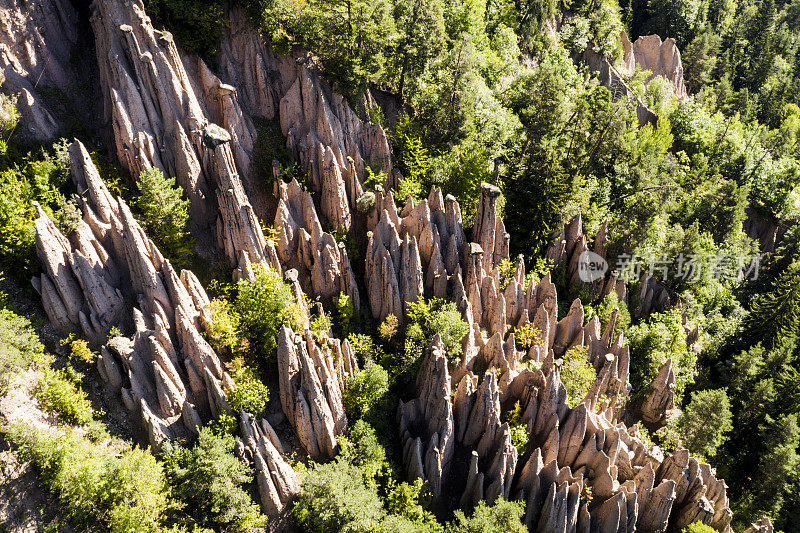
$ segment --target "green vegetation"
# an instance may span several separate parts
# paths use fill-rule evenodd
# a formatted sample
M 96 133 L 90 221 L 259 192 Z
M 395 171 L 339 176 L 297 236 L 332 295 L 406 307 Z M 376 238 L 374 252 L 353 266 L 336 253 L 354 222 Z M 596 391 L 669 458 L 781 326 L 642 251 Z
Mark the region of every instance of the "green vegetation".
M 389 517 L 379 495 L 379 489 L 384 491 L 394 474 L 387 460 L 385 449 L 379 444 L 373 429 L 363 421 L 358 421 L 351 426 L 349 438 L 340 439 L 341 452 L 334 461 L 326 464 L 313 464 L 304 477 L 303 490 L 298 498 L 295 509 L 295 517 L 302 528 L 307 531 L 321 533 L 331 531 L 385 531 L 380 527 Z M 401 521 L 400 517 L 392 517 Z
M 192 512 L 200 524 L 209 527 L 230 528 L 237 531 L 246 531 L 266 524 L 266 518 L 261 515 L 258 506 L 252 500 L 246 488 L 253 480 L 252 471 L 234 455 L 235 439 L 230 435 L 215 434 L 208 428 L 202 428 L 194 447 L 188 448 L 178 445 L 166 447 L 164 455 L 164 468 L 169 484 L 175 488 L 176 494 Z
M 208 57 L 218 52 L 219 40 L 226 28 L 223 5 L 219 2 L 199 0 L 144 0 L 146 11 L 151 17 L 155 26 L 167 26 L 175 33 L 178 41 L 187 52 L 194 52 Z
M 597 373 L 589 360 L 587 349 L 583 346 L 570 348 L 564 355 L 561 370 L 561 380 L 567 389 L 568 405 L 571 407 L 575 407 L 583 400 L 590 390 L 597 377 Z
M 721 445 L 725 442 L 732 427 L 731 421 L 732 417 L 728 398 L 725 390 L 703 390 L 691 393 L 691 400 L 680 417 L 677 423 L 683 445 L 695 454 L 708 460 L 712 459 Z
M 34 222 L 37 216 L 35 201 L 57 225 L 63 233 L 68 234 L 77 226 L 79 214 L 74 200 L 68 199 L 73 195 L 69 178 L 69 159 L 64 142 L 55 143 L 50 149 L 41 149 L 23 153 L 20 147 L 8 143 L 10 139 L 6 137 L 0 150 L 0 265 L 9 272 L 20 277 L 29 276 L 35 271 L 35 231 Z M 8 122 L 2 122 L 2 111 L 0 111 L 0 139 L 4 139 L 2 131 L 14 132 L 14 128 L 8 129 Z
M 32 392 L 43 409 L 60 414 L 66 421 L 80 425 L 89 423 L 93 419 L 94 413 L 92 406 L 85 391 L 80 388 L 81 375 L 73 372 L 74 376 L 64 369 L 44 368 L 42 377 L 38 380 Z
M 524 514 L 524 508 L 522 503 L 498 499 L 492 506 L 488 506 L 484 501 L 480 502 L 468 519 L 461 510 L 455 512 L 456 520 L 449 529 L 449 533 L 525 533 L 528 529 L 523 525 L 521 520 Z
M 682 316 L 679 311 L 675 310 L 664 313 L 652 314 L 646 322 L 641 322 L 629 328 L 627 334 L 631 350 L 631 382 L 636 393 L 641 394 L 648 392 L 648 386 L 657 375 L 660 368 L 668 359 L 672 360 L 676 384 L 676 397 L 680 398 L 687 385 L 694 381 L 696 356 L 689 351 L 686 345 L 686 335 L 682 325 Z
M 18 446 L 23 458 L 32 461 L 41 473 L 41 479 L 62 505 L 62 512 L 75 524 L 83 527 L 100 526 L 116 532 L 154 532 L 160 530 L 170 505 L 170 492 L 161 466 L 149 452 L 138 448 L 131 448 L 121 441 L 107 438 L 102 441 L 94 442 L 71 431 L 37 429 L 31 426 L 20 425 L 11 428 L 10 437 Z
M 247 341 L 240 335 L 241 320 L 239 315 L 233 308 L 233 304 L 228 300 L 224 298 L 213 298 L 210 303 L 210 308 L 212 315 L 212 320 L 210 326 L 206 331 L 206 333 L 212 346 L 219 352 L 236 355 L 244 352 L 247 347 Z
M 274 361 L 278 334 L 282 325 L 300 329 L 301 311 L 293 296 L 290 288 L 274 270 L 261 268 L 257 270 L 253 283 L 242 279 L 237 286 L 237 293 L 233 307 L 239 316 L 240 332 L 249 342 L 251 350 L 248 356 L 252 362 L 258 361 L 254 357 L 270 361 Z
M 406 328 L 406 353 L 421 350 L 429 345 L 435 335 L 439 335 L 448 358 L 455 363 L 462 354 L 461 340 L 469 330 L 468 324 L 462 319 L 461 314 L 457 309 L 455 303 L 435 298 L 427 301 L 420 299 L 409 305 L 407 312 L 409 322 Z
M 86 363 L 93 363 L 96 358 L 96 354 L 92 352 L 86 340 L 76 337 L 74 333 L 70 333 L 67 338 L 61 340 L 61 346 L 69 346 L 70 350 L 69 358 Z
M 344 401 L 348 416 L 352 419 L 362 419 L 373 420 L 374 410 L 381 404 L 389 389 L 389 373 L 381 366 L 372 362 L 368 362 L 364 369 L 350 377 L 344 395 Z
M 337 298 L 333 300 L 336 310 L 336 323 L 338 336 L 341 338 L 347 338 L 353 329 L 355 309 L 353 301 L 349 296 L 341 292 Z
M 777 528 L 790 529 L 800 509 L 800 428 L 800 288 L 800 6 L 797 1 L 703 2 L 696 0 L 499 1 L 411 0 L 237 0 L 279 53 L 310 51 L 297 61 L 319 68 L 337 91 L 356 104 L 368 87 L 389 93 L 390 107 L 364 111 L 387 130 L 395 163 L 404 175 L 394 190 L 397 201 L 423 198 L 434 184 L 459 199 L 466 225 L 472 222 L 481 181 L 498 184 L 503 193 L 499 208 L 511 237 L 512 254 L 523 254 L 531 271 L 543 273 L 543 254 L 560 224 L 581 213 L 585 233 L 592 237 L 607 220 L 609 266 L 628 282 L 626 302 L 569 285 L 564 267 L 553 273 L 562 305 L 579 296 L 589 319 L 596 316 L 605 328 L 614 309 L 619 309 L 614 331 L 629 341 L 633 400 L 640 400 L 663 363 L 671 359 L 676 379 L 675 405 L 682 413 L 650 437 L 667 451 L 682 444 L 710 461 L 728 482 L 737 531 L 764 513 L 774 517 Z M 393 397 L 403 394 L 433 336 L 440 334 L 450 364 L 457 364 L 468 328 L 453 303 L 436 300 L 410 302 L 407 315 L 372 324 L 341 294 L 327 315 L 314 318 L 311 331 L 317 336 L 328 329 L 349 340 L 364 369 L 352 377 L 344 399 L 353 427 L 334 463 L 310 466 L 296 516 L 307 530 L 437 530 L 424 507 L 424 486 L 398 483 L 384 466 L 393 455 L 380 421 L 393 419 Z M 20 147 L 13 136 L 18 118 L 11 99 L 0 96 L 0 265 L 22 279 L 34 274 L 34 200 L 68 233 L 78 221 L 62 147 Z M 214 321 L 207 338 L 231 366 L 237 392 L 230 394 L 235 407 L 263 413 L 268 393 L 258 375 L 270 375 L 280 325 L 301 326 L 300 305 L 277 273 L 260 270 L 254 283 L 242 282 L 212 302 Z M 671 83 L 638 70 L 625 82 L 659 117 L 640 127 L 635 100 L 609 91 L 577 59 L 587 50 L 620 60 L 622 27 L 634 38 L 651 33 L 678 41 L 690 97 L 677 102 Z M 145 6 L 155 23 L 172 30 L 180 47 L 212 60 L 229 25 L 227 3 L 220 0 L 146 0 Z M 133 204 L 153 239 L 179 262 L 192 253 L 186 234 L 187 204 L 172 181 L 151 170 L 140 177 L 140 195 Z M 91 417 L 71 366 L 56 371 L 46 360 L 38 393 L 43 404 L 76 422 Z M 257 175 L 271 180 L 273 160 L 278 160 L 287 176 L 300 177 L 275 123 L 260 123 L 253 168 Z M 520 519 L 516 504 L 499 502 L 449 524 L 454 531 L 516 530 Z M 13 369 L 32 365 L 25 325 L 0 314 L 0 340 L 12 348 L 0 364 L 0 386 Z M 562 376 L 572 406 L 581 400 L 596 376 L 584 353 L 571 349 L 564 357 Z M 640 276 L 646 271 L 666 287 L 672 305 L 646 316 L 642 312 Z M 385 182 L 387 169 L 370 168 L 358 209 L 364 215 L 374 203 L 376 186 Z M 748 236 L 744 228 L 774 232 L 778 247 L 751 270 L 753 256 L 767 246 Z M 543 341 L 535 326 L 514 328 L 517 348 L 524 351 Z M 522 424 L 511 416 L 514 445 L 525 448 Z M 76 365 L 93 357 L 80 344 L 70 343 Z M 512 264 L 502 264 L 501 284 L 508 282 Z M 219 524 L 222 516 L 211 511 L 204 523 Z M 246 484 L 228 471 L 229 486 Z M 338 235 L 352 250 L 358 240 Z M 696 326 L 700 337 L 686 343 Z M 351 254 L 356 272 L 363 265 Z
M 194 246 L 194 241 L 187 231 L 189 200 L 182 199 L 183 190 L 175 184 L 175 177 L 165 177 L 159 169 L 154 168 L 143 172 L 139 176 L 137 182 L 139 194 L 134 200 L 134 205 L 140 214 L 139 219 L 148 234 L 165 254 L 179 264 L 184 262 Z
M 15 375 L 33 365 L 44 366 L 48 364 L 50 360 L 33 327 L 30 320 L 15 313 L 2 305 L 0 305 L 0 352 L 3 356 L 0 360 L 0 397 L 8 392 L 11 381 Z M 0 292 L 0 301 L 3 295 Z
M 254 367 L 247 365 L 242 357 L 238 357 L 227 366 L 235 386 L 234 391 L 226 391 L 228 402 L 234 413 L 246 412 L 257 418 L 262 416 L 269 400 L 269 391 L 260 378 L 258 371 Z
M 81 387 L 83 376 L 77 372 L 68 364 L 63 368 L 54 368 L 55 358 L 46 351 L 38 337 L 31 321 L 27 318 L 17 314 L 7 307 L 0 306 L 0 352 L 3 356 L 0 360 L 0 395 L 7 393 L 12 377 L 30 369 L 36 372 L 32 392 L 43 410 L 56 412 L 66 421 L 81 425 L 90 423 L 96 415 L 87 394 Z M 87 348 L 84 341 L 73 338 L 71 342 L 78 357 L 86 357 Z
M 705 524 L 701 522 L 695 522 L 687 526 L 682 529 L 681 533 L 714 533 L 716 530 L 710 526 Z

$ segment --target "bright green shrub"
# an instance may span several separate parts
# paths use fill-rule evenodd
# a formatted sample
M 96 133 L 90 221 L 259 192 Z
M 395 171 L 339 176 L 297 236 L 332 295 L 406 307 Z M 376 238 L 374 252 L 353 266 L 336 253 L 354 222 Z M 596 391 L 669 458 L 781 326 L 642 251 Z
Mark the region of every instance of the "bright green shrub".
M 387 452 L 378 440 L 375 430 L 371 425 L 363 420 L 359 420 L 351 424 L 346 437 L 341 437 L 337 439 L 340 446 L 340 450 L 337 459 L 357 467 L 361 470 L 365 484 L 370 487 L 377 487 L 381 482 L 385 482 L 394 475 L 393 469 L 387 458 Z
M 374 411 L 381 403 L 389 389 L 389 374 L 381 365 L 369 362 L 364 369 L 350 377 L 344 395 L 344 403 L 348 416 L 354 419 L 363 418 L 370 418 Z
M 581 346 L 577 346 L 570 349 L 564 354 L 560 377 L 567 391 L 568 400 L 568 404 L 571 408 L 576 406 L 583 400 L 590 390 L 597 377 L 597 373 L 589 360 L 586 347 Z
M 189 201 L 182 198 L 183 192 L 180 187 L 175 185 L 175 177 L 165 177 L 159 169 L 152 168 L 141 173 L 138 178 L 137 183 L 139 194 L 134 200 L 134 204 L 140 215 L 140 219 L 147 230 L 148 234 L 156 244 L 163 248 L 168 256 L 178 262 L 183 262 L 190 253 L 194 243 L 193 239 L 187 231 L 187 226 L 189 218 Z
M 62 512 L 77 525 L 91 527 L 100 526 L 112 532 L 153 532 L 162 530 L 161 525 L 170 504 L 170 495 L 161 466 L 148 451 L 137 448 L 132 449 L 122 442 L 117 440 L 94 443 L 70 431 L 64 433 L 37 429 L 31 426 L 19 425 L 12 428 L 10 436 L 19 447 L 22 457 L 33 462 L 39 468 L 41 481 L 60 499 Z
M 122 532 L 160 530 L 159 523 L 169 504 L 169 491 L 166 485 L 162 466 L 148 450 L 135 447 L 122 453 L 117 460 L 113 462 L 105 474 L 106 479 L 104 496 L 109 502 L 108 516 L 112 531 Z
M 448 533 L 527 533 L 527 529 L 522 523 L 521 519 L 524 513 L 524 505 L 520 502 L 513 502 L 499 499 L 491 506 L 486 505 L 485 501 L 480 502 L 468 519 L 462 510 L 455 511 L 455 520 L 448 529 Z
M 457 362 L 462 352 L 461 340 L 469 329 L 469 325 L 463 320 L 454 303 L 436 298 L 427 301 L 420 297 L 416 302 L 407 305 L 407 317 L 404 342 L 402 349 L 391 355 L 382 357 L 381 364 L 388 369 L 396 386 L 401 388 L 410 382 L 416 374 L 416 370 L 425 351 L 430 345 L 435 335 L 439 334 L 445 349 L 446 355 L 451 363 Z
M 411 483 L 397 484 L 393 468 L 387 458 L 386 449 L 378 442 L 374 429 L 362 419 L 351 426 L 347 436 L 339 438 L 340 452 L 334 461 L 321 465 L 313 463 L 304 476 L 301 493 L 296 500 L 295 517 L 302 530 L 310 532 L 431 533 L 443 531 L 432 514 L 426 510 L 427 497 L 422 480 Z
M 244 353 L 247 347 L 247 342 L 241 335 L 241 318 L 229 301 L 223 298 L 215 298 L 211 300 L 210 305 L 212 316 L 210 327 L 206 328 L 206 333 L 212 346 L 218 351 L 224 351 L 228 353 L 234 354 Z
M 238 283 L 238 292 L 234 306 L 240 316 L 242 333 L 249 341 L 256 354 L 269 360 L 274 359 L 278 333 L 284 324 L 297 330 L 301 323 L 302 311 L 293 296 L 290 288 L 274 270 L 261 268 L 257 269 L 254 282 L 242 280 Z
M 357 532 L 373 532 L 380 531 L 379 526 L 386 514 L 377 492 L 365 484 L 363 473 L 358 467 L 343 461 L 336 461 L 314 466 L 305 474 L 302 485 L 302 491 L 296 500 L 294 514 L 296 519 L 302 530 L 311 533 Z
M 70 346 L 70 357 L 86 363 L 91 363 L 96 359 L 96 354 L 92 352 L 88 345 L 88 342 L 84 339 L 77 338 L 74 334 L 70 334 L 67 338 L 61 340 L 61 346 Z
M 614 310 L 618 311 L 614 329 L 615 334 L 623 333 L 630 326 L 630 315 L 628 311 L 627 306 L 624 302 L 620 302 L 619 298 L 615 292 L 611 292 L 603 298 L 600 302 L 593 306 L 585 306 L 586 312 L 585 318 L 588 322 L 594 315 L 598 316 L 600 322 L 601 330 L 604 332 Z
M 33 364 L 40 366 L 49 365 L 52 359 L 45 351 L 29 319 L 23 317 L 4 307 L 0 307 L 0 355 L 0 397 L 6 392 L 10 381 L 14 374 L 23 371 Z
M 351 297 L 344 293 L 340 293 L 338 297 L 334 299 L 334 303 L 336 310 L 336 323 L 338 331 L 342 338 L 347 337 L 352 331 L 353 324 L 352 324 L 355 312 L 354 304 Z
M 403 482 L 395 486 L 385 498 L 384 503 L 387 511 L 392 515 L 399 517 L 407 521 L 406 526 L 411 526 L 417 531 L 443 531 L 442 526 L 436 521 L 436 517 L 426 509 L 429 496 L 422 479 L 418 478 L 411 483 Z
M 386 355 L 382 347 L 373 340 L 369 335 L 356 333 L 352 333 L 348 336 L 348 340 L 353 350 L 359 361 L 360 365 L 364 366 L 370 361 L 381 361 Z
M 512 443 L 517 449 L 520 455 L 526 451 L 527 446 L 530 436 L 526 424 L 518 423 L 510 426 L 511 439 Z
M 407 113 L 401 113 L 398 117 L 395 127 L 396 158 L 403 176 L 394 194 L 399 201 L 404 202 L 409 195 L 417 202 L 425 193 L 424 181 L 430 166 L 430 153 L 423 143 L 419 127 Z
M 527 351 L 534 345 L 538 345 L 542 354 L 546 352 L 545 339 L 543 339 L 540 331 L 534 324 L 529 322 L 521 326 L 517 326 L 513 328 L 513 332 L 517 349 Z
M 89 423 L 93 419 L 94 413 L 86 392 L 79 387 L 75 380 L 71 379 L 67 371 L 59 369 L 45 368 L 34 389 L 33 393 L 43 409 L 55 412 L 62 416 L 68 422 L 81 425 Z
M 662 313 L 654 313 L 645 321 L 630 327 L 627 333 L 627 339 L 630 345 L 631 352 L 630 375 L 634 395 L 641 395 L 646 393 L 650 384 L 668 358 L 672 359 L 676 385 L 675 397 L 680 399 L 686 386 L 694 380 L 696 356 L 687 349 L 685 332 L 683 328 L 680 309 Z
M 201 525 L 217 528 L 230 528 L 241 531 L 264 525 L 266 520 L 260 513 L 259 508 L 252 500 L 245 487 L 253 481 L 253 475 L 249 468 L 234 455 L 235 439 L 230 435 L 214 434 L 208 427 L 201 429 L 196 445 L 191 448 L 169 445 L 165 447 L 164 462 L 167 478 L 176 491 L 176 495 L 184 502 Z
M 34 224 L 37 214 L 33 201 L 38 202 L 44 211 L 59 225 L 62 232 L 67 233 L 73 230 L 78 221 L 77 210 L 73 202 L 68 202 L 61 190 L 67 188 L 68 164 L 63 143 L 55 143 L 52 152 L 44 151 L 37 155 L 29 154 L 25 156 L 15 153 L 13 160 L 0 159 L 0 261 L 5 267 L 18 274 L 30 275 L 34 260 L 35 231 Z
M 378 333 L 381 339 L 387 342 L 394 340 L 394 339 L 398 332 L 399 326 L 399 319 L 393 314 L 389 314 L 379 326 L 378 329 Z
M 716 533 L 717 530 L 710 526 L 701 522 L 695 522 L 687 526 L 682 529 L 681 533 Z
M 435 335 L 439 334 L 448 356 L 452 360 L 456 360 L 462 353 L 461 340 L 469 330 L 469 326 L 463 319 L 454 302 L 434 298 L 428 301 L 420 299 L 408 306 L 408 316 L 410 323 L 409 330 L 416 324 L 422 330 L 424 343 L 429 343 Z M 418 337 L 417 333 L 413 332 L 414 336 Z
M 236 389 L 232 391 L 226 391 L 229 404 L 235 414 L 244 411 L 258 418 L 262 416 L 269 399 L 269 391 L 260 378 L 257 369 L 246 364 L 243 358 L 239 357 L 233 360 L 228 367 Z

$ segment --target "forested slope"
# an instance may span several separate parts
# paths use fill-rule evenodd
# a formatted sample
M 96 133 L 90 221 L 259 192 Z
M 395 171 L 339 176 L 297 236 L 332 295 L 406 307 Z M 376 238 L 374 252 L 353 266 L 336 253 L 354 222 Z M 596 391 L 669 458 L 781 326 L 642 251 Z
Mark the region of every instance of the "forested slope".
M 61 418 L 46 428 L 17 421 L 3 430 L 78 528 L 124 531 L 174 529 L 349 531 L 746 531 L 796 531 L 800 392 L 797 339 L 800 329 L 798 224 L 800 164 L 800 3 L 571 1 L 440 0 L 352 1 L 215 0 L 45 1 L 35 5 L 6 0 L 0 2 L 3 79 L 0 115 L 0 260 L 10 297 L 3 302 L 0 383 L 19 388 L 19 375 L 33 376 L 32 398 Z M 38 328 L 46 347 L 19 314 L 35 302 L 50 327 Z

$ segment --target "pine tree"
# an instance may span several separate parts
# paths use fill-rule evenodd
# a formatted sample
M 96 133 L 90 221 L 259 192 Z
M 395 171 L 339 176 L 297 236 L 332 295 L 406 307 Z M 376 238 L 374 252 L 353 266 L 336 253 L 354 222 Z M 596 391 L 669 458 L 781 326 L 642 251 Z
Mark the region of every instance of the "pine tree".
M 164 248 L 167 255 L 180 263 L 190 253 L 194 243 L 187 230 L 187 225 L 189 218 L 188 208 L 190 201 L 182 199 L 182 188 L 175 186 L 175 177 L 165 177 L 159 169 L 153 168 L 140 174 L 138 184 L 140 194 L 133 202 L 140 215 L 140 219 L 146 228 L 148 233 L 158 245 Z
M 744 81 L 747 87 L 752 91 L 757 91 L 766 79 L 773 66 L 776 54 L 775 43 L 775 29 L 777 14 L 775 0 L 762 0 L 757 12 L 751 21 L 746 35 L 749 46 L 746 55 L 748 61 Z
M 773 290 L 762 297 L 754 303 L 744 325 L 745 338 L 751 340 L 751 344 L 760 341 L 769 348 L 776 345 L 785 339 L 800 336 L 800 261 L 795 261 L 779 277 Z
M 395 1 L 393 8 L 393 14 L 398 31 L 400 35 L 395 49 L 389 57 L 391 68 L 397 78 L 397 91 L 402 102 L 406 93 L 406 85 L 415 86 L 417 80 L 423 73 L 430 60 L 440 54 L 444 45 L 444 24 L 441 0 L 413 0 L 413 2 L 401 1 Z

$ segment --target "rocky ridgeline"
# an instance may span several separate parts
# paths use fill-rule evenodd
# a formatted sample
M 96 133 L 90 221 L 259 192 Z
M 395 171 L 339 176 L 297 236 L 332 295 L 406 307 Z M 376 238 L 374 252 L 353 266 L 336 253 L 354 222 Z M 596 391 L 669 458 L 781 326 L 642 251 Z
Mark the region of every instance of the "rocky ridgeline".
M 632 45 L 626 32 L 622 30 L 619 35 L 623 50 L 623 56 L 618 64 L 614 64 L 606 57 L 589 48 L 581 54 L 581 58 L 587 65 L 591 71 L 597 73 L 599 81 L 610 90 L 614 98 L 624 95 L 637 100 L 637 116 L 640 126 L 649 123 L 655 124 L 658 117 L 636 93 L 627 81 L 633 76 L 637 68 L 650 72 L 645 80 L 645 85 L 658 76 L 662 76 L 672 83 L 674 97 L 681 102 L 687 98 L 687 92 L 684 83 L 683 70 L 680 53 L 674 40 L 670 38 L 662 41 L 659 35 L 641 36 Z
M 196 434 L 205 421 L 230 410 L 225 393 L 235 387 L 215 352 L 200 333 L 211 323 L 208 297 L 192 271 L 182 270 L 179 275 L 145 234 L 122 199 L 112 197 L 82 144 L 76 141 L 69 148 L 72 177 L 80 195 L 83 218 L 68 240 L 40 208 L 36 226 L 36 248 L 45 272 L 32 280 L 51 322 L 65 331 L 79 331 L 94 344 L 102 346 L 97 366 L 101 378 L 110 386 L 120 391 L 124 403 L 134 418 L 140 421 L 153 449 L 160 449 L 164 441 Z M 256 468 L 263 510 L 272 515 L 279 513 L 300 487 L 297 475 L 283 458 L 280 444 L 266 420 L 255 421 L 245 413 L 240 413 L 243 438 L 238 447 L 239 455 Z M 133 335 L 108 337 L 113 327 L 133 331 Z
M 223 389 L 232 385 L 214 351 L 200 334 L 203 322 L 210 320 L 207 295 L 194 274 L 187 270 L 177 273 L 141 228 L 122 199 L 112 197 L 82 144 L 76 141 L 69 148 L 72 177 L 80 195 L 83 218 L 68 240 L 40 208 L 36 226 L 36 247 L 44 272 L 33 280 L 51 322 L 66 331 L 79 331 L 94 344 L 103 346 L 98 362 L 99 374 L 113 387 L 120 390 L 126 407 L 141 419 L 152 446 L 159 449 L 163 441 L 197 431 L 203 420 L 228 409 Z M 112 327 L 135 332 L 130 337 L 116 336 L 105 344 Z
M 147 169 L 155 167 L 176 178 L 191 201 L 192 227 L 201 234 L 213 226 L 217 243 L 234 267 L 243 268 L 244 254 L 252 262 L 268 266 L 270 254 L 256 215 L 243 186 L 239 170 L 248 168 L 255 136 L 254 126 L 244 115 L 236 97 L 236 90 L 215 77 L 200 59 L 181 56 L 170 34 L 153 29 L 140 1 L 94 2 L 91 20 L 95 38 L 100 76 L 107 116 L 113 130 L 117 154 L 121 164 L 135 176 Z M 221 118 L 224 128 L 209 119 L 212 114 Z
M 238 441 L 236 447 L 236 453 L 239 458 L 254 468 L 259 489 L 262 510 L 269 516 L 275 516 L 281 513 L 291 500 L 300 490 L 300 477 L 283 457 L 284 449 L 276 433 L 265 419 L 258 420 L 243 411 L 240 415 L 240 422 L 239 426 L 242 437 Z
M 567 224 L 561 224 L 555 233 L 553 241 L 546 253 L 546 258 L 552 261 L 555 266 L 564 266 L 567 281 L 573 288 L 590 288 L 593 298 L 602 298 L 613 292 L 617 294 L 619 300 L 627 303 L 633 317 L 644 318 L 655 312 L 662 312 L 672 308 L 677 302 L 677 296 L 670 293 L 669 288 L 656 278 L 645 268 L 639 276 L 639 294 L 629 294 L 624 280 L 618 277 L 624 273 L 616 272 L 614 263 L 608 263 L 610 274 L 588 284 L 580 279 L 580 262 L 583 254 L 589 251 L 593 252 L 608 262 L 607 253 L 607 224 L 603 223 L 590 248 L 588 243 L 592 240 L 583 233 L 582 216 L 578 215 Z M 697 342 L 699 334 L 696 327 L 687 329 L 687 344 L 690 346 Z
M 589 283 L 582 281 L 579 275 L 581 255 L 590 250 L 606 261 L 607 225 L 603 224 L 595 238 L 592 249 L 588 244 L 589 240 L 583 233 L 581 216 L 577 215 L 569 224 L 562 224 L 556 233 L 553 243 L 545 254 L 555 265 L 564 268 L 569 285 L 578 289 L 589 289 L 594 298 L 601 298 L 613 292 L 617 294 L 619 300 L 626 303 L 633 317 L 645 320 L 651 313 L 668 311 L 677 303 L 677 299 L 661 281 L 655 278 L 646 270 L 641 273 L 639 280 L 640 291 L 633 295 L 629 294 L 626 284 L 613 269 L 609 275 Z M 638 415 L 647 422 L 654 425 L 663 425 L 674 410 L 675 378 L 671 360 L 667 360 L 661 367 L 657 376 L 651 384 L 643 402 L 638 408 Z M 699 353 L 701 349 L 699 327 L 684 323 L 687 349 Z

